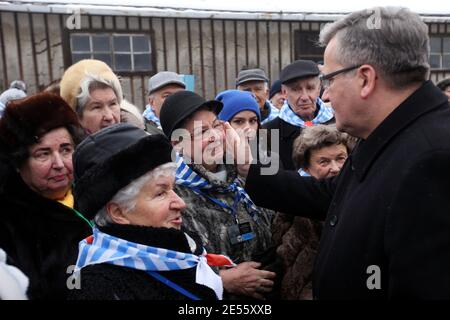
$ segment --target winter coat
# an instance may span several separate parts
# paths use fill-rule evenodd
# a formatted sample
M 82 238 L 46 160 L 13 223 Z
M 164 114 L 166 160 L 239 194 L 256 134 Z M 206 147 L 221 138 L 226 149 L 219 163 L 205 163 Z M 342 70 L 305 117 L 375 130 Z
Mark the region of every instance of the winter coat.
M 69 276 L 68 268 L 76 262 L 79 241 L 91 233 L 89 225 L 79 217 L 69 208 L 58 202 L 43 197 L 31 190 L 14 170 L 7 174 L 0 188 L 0 247 L 4 249 L 11 260 L 30 280 L 29 287 L 27 294 L 30 299 L 65 299 L 68 292 L 66 282 Z
M 450 175 L 450 106 L 446 96 L 428 80 L 396 108 L 364 141 L 360 141 L 347 160 L 338 176 L 321 181 L 306 177 L 300 177 L 296 172 L 282 171 L 273 176 L 260 176 L 258 165 L 252 165 L 246 181 L 246 189 L 257 204 L 291 214 L 299 214 L 325 220 L 324 228 L 314 269 L 313 283 L 315 299 L 378 299 L 399 298 L 450 299 L 450 203 L 448 199 Z
M 264 124 L 262 129 L 268 129 L 268 134 L 269 136 L 267 141 L 270 143 L 272 138 L 270 137 L 272 129 L 279 130 L 279 140 L 278 149 L 274 146 L 270 144 L 269 149 L 273 152 L 278 153 L 280 158 L 280 163 L 283 169 L 288 170 L 295 170 L 296 168 L 292 159 L 293 147 L 294 141 L 300 134 L 303 128 L 292 125 L 278 117 L 273 120 Z M 334 118 L 324 123 L 325 124 L 329 124 L 334 122 Z
M 28 287 L 29 279 L 17 268 L 9 264 L 9 262 L 5 252 L 0 248 L 0 300 L 27 300 L 26 292 Z
M 104 263 L 87 266 L 81 269 L 79 289 L 72 289 L 69 299 L 83 300 L 184 300 L 189 298 L 156 279 L 145 271 L 109 264 Z M 140 226 L 111 224 L 104 227 L 99 227 L 100 231 L 116 237 L 136 243 L 188 253 L 192 253 L 187 239 L 184 232 L 171 228 L 156 228 Z M 195 283 L 196 267 L 187 269 L 170 271 L 158 271 L 159 274 L 203 300 L 217 300 L 215 292 L 208 287 Z M 202 253 L 202 247 L 199 240 L 194 238 L 197 244 L 194 254 L 198 255 Z
M 207 251 L 211 253 L 222 254 L 229 256 L 235 263 L 239 263 L 252 260 L 254 256 L 263 253 L 271 244 L 271 229 L 272 212 L 261 208 L 257 221 L 253 220 L 242 201 L 240 202 L 237 209 L 237 215 L 240 223 L 249 222 L 255 235 L 254 239 L 235 244 L 230 244 L 230 239 L 227 232 L 229 227 L 236 225 L 236 222 L 229 210 L 225 209 L 203 196 L 196 193 L 191 189 L 177 184 L 176 191 L 185 202 L 187 207 L 183 212 L 183 226 L 191 233 L 196 233 L 201 239 Z M 202 177 L 206 179 L 214 186 L 227 186 L 224 182 L 218 180 L 202 166 L 193 164 L 190 167 Z M 215 192 L 208 192 L 209 195 L 227 203 L 231 208 L 234 201 L 234 194 L 230 192 L 226 194 Z M 226 165 L 228 185 L 236 180 L 237 175 L 234 167 Z
M 282 271 L 279 298 L 286 300 L 310 300 L 313 298 L 312 291 L 312 275 L 313 267 L 318 248 L 321 231 L 323 226 L 322 222 L 302 217 L 298 217 L 282 213 L 278 213 L 274 219 L 272 227 L 273 235 L 273 240 L 277 247 L 276 253 L 282 262 Z

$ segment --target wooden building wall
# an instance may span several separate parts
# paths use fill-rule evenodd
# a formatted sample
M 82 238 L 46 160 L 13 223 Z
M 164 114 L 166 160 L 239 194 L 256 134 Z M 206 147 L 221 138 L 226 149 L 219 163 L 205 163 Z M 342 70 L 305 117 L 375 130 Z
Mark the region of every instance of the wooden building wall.
M 125 16 L 90 16 L 82 15 L 82 30 L 101 31 L 129 31 L 148 32 L 151 36 L 152 46 L 155 56 L 156 71 L 169 70 L 184 74 L 194 74 L 196 81 L 195 91 L 209 99 L 213 98 L 217 92 L 235 87 L 235 78 L 242 65 L 257 65 L 263 68 L 271 80 L 277 79 L 281 69 L 295 59 L 294 54 L 294 30 L 319 30 L 321 26 L 319 22 L 230 20 L 137 17 Z M 63 39 L 69 35 L 65 25 L 68 15 L 8 12 L 2 11 L 0 17 L 0 91 L 4 90 L 12 80 L 23 79 L 29 86 L 29 92 L 36 92 L 62 76 L 68 53 L 63 44 Z M 142 109 L 146 102 L 146 87 L 149 75 L 129 75 L 122 75 L 122 83 L 126 97 Z M 430 25 L 430 33 L 450 33 L 450 24 Z M 440 71 L 432 73 L 432 80 L 450 76 L 450 71 Z

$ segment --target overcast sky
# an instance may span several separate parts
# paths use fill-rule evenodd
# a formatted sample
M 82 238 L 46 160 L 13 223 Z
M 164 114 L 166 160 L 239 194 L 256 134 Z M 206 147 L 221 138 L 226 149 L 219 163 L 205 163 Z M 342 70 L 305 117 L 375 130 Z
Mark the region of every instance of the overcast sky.
M 407 7 L 414 11 L 424 14 L 450 14 L 450 0 L 400 0 L 328 0 L 309 1 L 293 0 L 227 0 L 223 1 L 215 0 L 33 0 L 28 2 L 61 3 L 72 4 L 92 4 L 128 6 L 152 6 L 178 8 L 203 9 L 216 10 L 244 11 L 293 12 L 325 12 L 330 13 L 347 12 L 381 5 L 398 6 Z

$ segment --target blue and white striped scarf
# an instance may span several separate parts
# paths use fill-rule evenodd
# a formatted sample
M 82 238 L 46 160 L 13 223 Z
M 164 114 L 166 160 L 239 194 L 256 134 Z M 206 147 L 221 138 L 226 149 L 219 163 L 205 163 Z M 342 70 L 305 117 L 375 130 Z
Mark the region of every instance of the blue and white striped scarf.
M 301 167 L 298 171 L 299 175 L 303 177 L 311 177 L 311 176 L 308 172 L 304 171 Z
M 159 127 L 161 127 L 160 119 L 157 117 L 152 108 L 150 105 L 146 105 L 146 108 L 143 113 L 142 116 L 148 120 L 153 121 Z
M 270 112 L 267 118 L 262 121 L 261 124 L 264 124 L 268 122 L 273 120 L 274 119 L 279 116 L 280 110 L 278 109 L 270 103 L 271 102 L 267 100 L 266 103 L 266 105 L 268 105 L 270 109 Z
M 322 124 L 330 120 L 334 117 L 334 112 L 332 108 L 328 106 L 319 98 L 317 98 L 316 104 L 319 108 L 319 111 L 316 117 L 311 121 L 306 121 L 302 120 L 299 116 L 295 114 L 289 106 L 287 100 L 285 102 L 279 113 L 279 117 L 283 120 L 292 125 L 299 127 L 311 126 L 307 124 L 312 122 L 312 125 Z
M 166 271 L 187 269 L 197 266 L 196 273 L 196 283 L 204 285 L 214 290 L 219 300 L 223 297 L 223 286 L 221 278 L 215 273 L 207 263 L 205 248 L 200 256 L 192 254 L 154 247 L 132 242 L 103 233 L 98 228 L 93 228 L 93 238 L 84 239 L 79 244 L 79 253 L 74 273 L 89 265 L 106 263 L 138 270 L 149 271 Z M 187 240 L 194 242 L 186 233 Z M 92 242 L 87 240 L 92 239 Z
M 233 211 L 241 201 L 243 201 L 249 213 L 255 222 L 258 220 L 259 210 L 242 187 L 239 186 L 237 180 L 230 184 L 225 188 L 214 187 L 210 182 L 199 175 L 187 165 L 182 157 L 178 153 L 176 163 L 177 167 L 176 172 L 176 184 L 186 186 L 198 194 L 205 197 L 224 208 L 231 210 L 233 215 L 237 213 Z M 235 196 L 235 202 L 232 208 L 215 198 L 209 196 L 201 191 L 203 190 L 208 191 L 216 191 L 220 193 L 233 193 Z

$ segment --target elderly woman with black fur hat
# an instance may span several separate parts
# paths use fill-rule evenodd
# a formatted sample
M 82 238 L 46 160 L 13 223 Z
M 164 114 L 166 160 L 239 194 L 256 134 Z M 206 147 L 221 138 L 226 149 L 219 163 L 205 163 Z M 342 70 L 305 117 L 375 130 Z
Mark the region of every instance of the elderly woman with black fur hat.
M 160 115 L 161 125 L 166 136 L 171 137 L 172 143 L 178 152 L 177 163 L 177 192 L 187 204 L 183 225 L 190 231 L 199 235 L 209 251 L 229 255 L 238 265 L 234 268 L 221 271 L 225 290 L 229 293 L 261 299 L 272 290 L 274 273 L 260 268 L 261 257 L 271 245 L 271 216 L 264 209 L 256 207 L 246 193 L 237 179 L 237 173 L 234 163 L 224 164 L 225 150 L 225 130 L 233 130 L 229 123 L 223 123 L 217 118 L 223 106 L 222 102 L 213 100 L 209 101 L 190 91 L 180 91 L 169 96 L 163 104 Z
M 81 242 L 77 264 L 76 272 L 80 271 L 80 289 L 73 291 L 72 299 L 142 300 L 221 299 L 223 290 L 221 278 L 209 267 L 208 263 L 214 265 L 233 264 L 229 259 L 223 256 L 207 254 L 199 240 L 192 238 L 181 230 L 182 218 L 185 203 L 173 190 L 175 182 L 175 165 L 171 160 L 171 145 L 163 134 L 149 135 L 143 130 L 129 124 L 118 124 L 102 130 L 86 138 L 78 147 L 74 155 L 75 185 L 76 208 L 88 218 L 94 218 L 95 224 L 93 236 Z
M 73 177 L 72 170 L 72 154 L 76 144 L 82 139 L 78 132 L 82 131 L 75 112 L 58 96 L 47 93 L 40 93 L 24 99 L 10 102 L 7 106 L 0 122 L 0 153 L 3 157 L 2 162 L 7 164 L 7 168 L 0 179 L 0 246 L 6 251 L 12 262 L 28 276 L 30 281 L 28 295 L 30 299 L 64 299 L 67 294 L 67 272 L 76 261 L 77 247 L 78 242 L 89 234 L 90 226 L 73 211 L 73 199 L 71 191 Z

